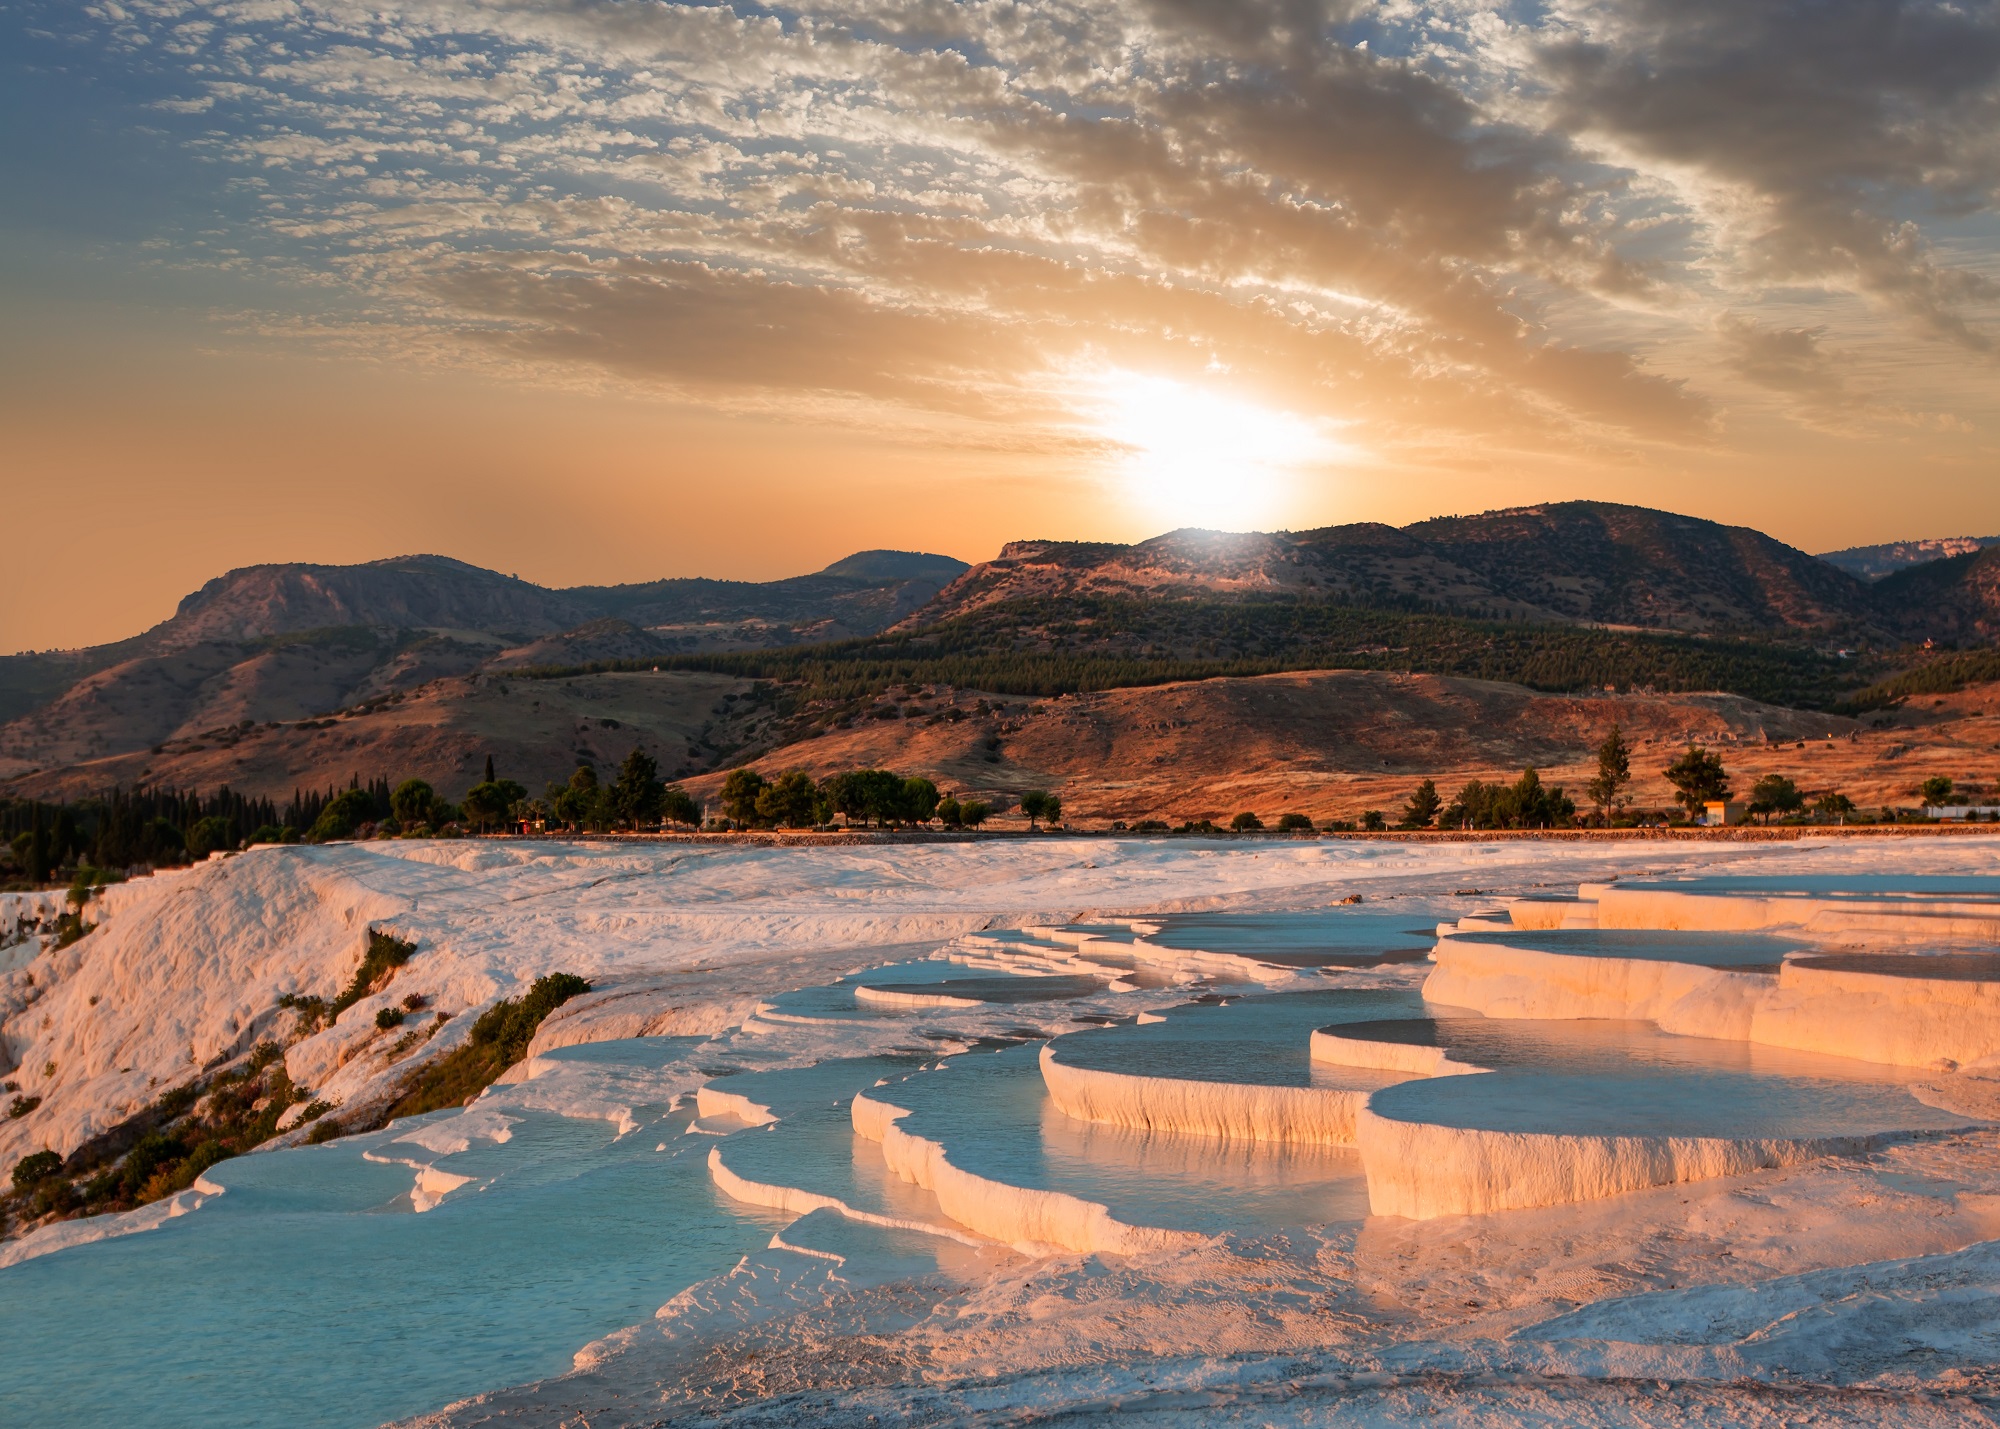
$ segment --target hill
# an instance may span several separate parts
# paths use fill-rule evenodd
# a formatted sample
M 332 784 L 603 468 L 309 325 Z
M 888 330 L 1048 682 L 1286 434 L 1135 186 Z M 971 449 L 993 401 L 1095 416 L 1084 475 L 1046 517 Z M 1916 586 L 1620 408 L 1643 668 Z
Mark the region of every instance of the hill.
M 1390 526 L 1364 523 L 1277 534 L 1180 531 L 1132 544 L 1020 540 L 974 568 L 941 555 L 865 550 L 814 573 L 766 583 L 692 578 L 554 590 L 439 556 L 410 556 L 352 566 L 266 565 L 235 570 L 188 596 L 171 620 L 114 646 L 0 659 L 0 780 L 17 789 L 81 791 L 113 782 L 218 781 L 285 796 L 294 784 L 417 772 L 450 789 L 474 752 L 504 751 L 515 777 L 559 774 L 575 760 L 595 681 L 633 675 L 616 721 L 631 737 L 588 746 L 601 758 L 648 741 L 670 773 L 693 775 L 868 718 L 894 691 L 949 690 L 954 698 L 1040 698 L 1339 669 L 1493 682 L 1545 695 L 1660 697 L 1722 692 L 1769 706 L 1873 711 L 1989 677 L 1972 656 L 2000 638 L 2000 547 L 1968 550 L 1869 581 L 1756 531 L 1627 505 L 1574 501 Z M 1411 719 L 1408 747 L 1419 751 L 1422 719 L 1450 720 L 1442 708 Z
M 1876 580 L 1909 567 L 2000 545 L 2000 536 L 1983 537 L 1948 537 L 1851 547 L 1821 554 L 1819 559 L 1866 580 Z
M 186 597 L 172 618 L 132 639 L 88 650 L 0 658 L 0 778 L 143 753 L 174 740 L 215 739 L 221 730 L 309 719 L 485 670 L 602 660 L 646 662 L 675 654 L 856 637 L 882 630 L 921 606 L 967 566 L 946 556 L 869 550 L 813 574 L 764 583 L 691 579 L 553 590 L 441 556 L 411 556 L 348 566 L 262 565 L 231 571 Z
M 1631 794 L 1642 807 L 1668 807 L 1673 793 L 1661 771 L 1693 739 L 1719 751 L 1741 791 L 1765 773 L 1784 773 L 1809 790 L 1840 789 L 1865 807 L 1912 804 L 1921 779 L 1941 772 L 1968 788 L 1991 789 L 1990 749 L 2000 736 L 2000 685 L 1985 685 L 1866 720 L 1782 708 L 1727 694 L 1551 694 L 1501 682 L 1372 671 L 1318 671 L 1116 689 L 1045 699 L 998 699 L 939 689 L 882 699 L 850 720 L 747 761 L 768 775 L 800 767 L 819 777 L 850 768 L 887 767 L 931 777 L 943 788 L 1009 804 L 1029 788 L 1057 791 L 1071 820 L 1089 826 L 1112 821 L 1225 819 L 1240 811 L 1353 819 L 1368 808 L 1394 813 L 1422 778 L 1435 778 L 1448 795 L 1468 778 L 1513 780 L 1530 763 L 1578 797 L 1595 770 L 1595 749 L 1615 723 L 1633 746 Z M 719 772 L 688 781 L 691 791 L 713 798 L 723 777 Z
M 1748 634 L 1770 637 L 1888 635 L 1879 606 L 1865 582 L 1758 532 L 1653 510 L 1591 502 L 1571 502 L 1420 522 L 1401 529 L 1366 522 L 1303 532 L 1241 535 L 1183 530 L 1133 545 L 1036 541 L 1015 543 L 949 585 L 919 619 L 931 625 L 1005 602 L 1082 598 L 1272 600 L 1350 603 L 1480 618 L 1555 624 L 1595 624 L 1678 632 Z

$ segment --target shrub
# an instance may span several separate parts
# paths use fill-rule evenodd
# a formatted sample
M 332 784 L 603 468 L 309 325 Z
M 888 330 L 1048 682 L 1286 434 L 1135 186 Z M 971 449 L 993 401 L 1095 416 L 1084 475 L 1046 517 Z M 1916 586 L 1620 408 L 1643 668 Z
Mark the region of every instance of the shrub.
M 1280 816 L 1277 825 L 1278 831 L 1282 833 L 1303 832 L 1314 832 L 1314 823 L 1308 816 L 1298 813 L 1287 813 Z
M 965 827 L 976 828 L 985 822 L 991 813 L 991 805 L 984 801 L 974 800 L 962 803 L 960 815 L 961 821 Z
M 1233 817 L 1229 826 L 1234 832 L 1257 831 L 1262 830 L 1265 826 L 1259 817 L 1252 812 L 1244 811 Z
M 73 1184 L 59 1177 L 49 1177 L 38 1183 L 34 1190 L 31 1202 L 32 1212 L 38 1216 L 71 1211 L 77 1207 L 79 1200 Z
M 380 1030 L 389 1030 L 401 1025 L 406 1020 L 406 1014 L 402 1009 L 394 1007 L 385 1007 L 378 1010 L 375 1017 L 375 1026 Z
M 341 1012 L 388 980 L 395 970 L 407 963 L 416 950 L 415 944 L 402 941 L 379 929 L 370 929 L 368 946 L 361 963 L 348 987 L 334 1000 L 328 1011 L 329 1019 L 336 1019 Z
M 1165 821 L 1156 819 L 1146 819 L 1132 826 L 1132 831 L 1140 833 L 1165 833 L 1169 831 L 1169 826 Z
M 571 997 L 590 990 L 590 983 L 570 973 L 552 973 L 539 978 L 520 1002 L 504 999 L 490 1008 L 475 1021 L 469 1037 L 474 1046 L 492 1046 L 509 1066 L 519 1061 L 543 1020 Z
M 284 826 L 265 824 L 256 828 L 249 836 L 246 842 L 250 844 L 293 844 L 299 841 L 298 830 L 288 825 Z
M 45 1150 L 22 1157 L 16 1164 L 12 1173 L 12 1184 L 17 1191 L 24 1191 L 43 1179 L 56 1174 L 62 1169 L 63 1159 L 60 1154 L 51 1150 Z
M 7 1114 L 10 1119 L 18 1119 L 31 1113 L 41 1105 L 43 1099 L 39 1096 L 25 1097 L 17 1096 L 8 1108 Z
M 314 1123 L 306 1138 L 307 1144 L 318 1145 L 337 1138 L 343 1134 L 343 1128 L 337 1119 L 330 1117 L 322 1117 Z
M 416 1073 L 404 1096 L 388 1112 L 392 1119 L 463 1104 L 524 1056 L 543 1019 L 570 998 L 590 990 L 590 983 L 570 973 L 553 973 L 538 979 L 521 1000 L 503 999 L 476 1019 L 466 1043 Z
M 1363 831 L 1378 832 L 1386 828 L 1386 819 L 1380 810 L 1368 810 L 1363 812 L 1360 823 Z

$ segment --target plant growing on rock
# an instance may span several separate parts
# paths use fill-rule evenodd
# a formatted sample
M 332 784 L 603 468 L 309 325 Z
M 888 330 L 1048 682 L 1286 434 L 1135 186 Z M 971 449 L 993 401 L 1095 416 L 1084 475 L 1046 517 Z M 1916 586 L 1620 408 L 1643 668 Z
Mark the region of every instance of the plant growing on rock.
M 402 1098 L 388 1109 L 385 1120 L 463 1104 L 524 1056 L 539 1027 L 549 1014 L 573 997 L 590 990 L 590 984 L 582 977 L 560 972 L 539 977 L 522 998 L 499 1000 L 476 1020 L 465 1043 L 415 1074 Z

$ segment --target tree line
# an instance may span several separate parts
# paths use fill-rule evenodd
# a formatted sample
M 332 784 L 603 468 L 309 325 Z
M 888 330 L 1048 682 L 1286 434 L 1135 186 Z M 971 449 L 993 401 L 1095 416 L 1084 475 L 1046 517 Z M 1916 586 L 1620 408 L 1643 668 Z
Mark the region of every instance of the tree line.
M 719 793 L 723 816 L 733 825 L 746 828 L 813 828 L 831 824 L 836 816 L 863 826 L 927 825 L 935 821 L 948 828 L 977 828 L 993 813 L 990 803 L 941 793 L 933 781 L 920 776 L 904 777 L 887 770 L 864 769 L 841 772 L 816 782 L 805 770 L 793 769 L 768 778 L 756 769 L 742 768 L 729 772 Z M 1033 821 L 1060 818 L 1060 800 L 1042 791 L 1031 791 L 1021 803 Z

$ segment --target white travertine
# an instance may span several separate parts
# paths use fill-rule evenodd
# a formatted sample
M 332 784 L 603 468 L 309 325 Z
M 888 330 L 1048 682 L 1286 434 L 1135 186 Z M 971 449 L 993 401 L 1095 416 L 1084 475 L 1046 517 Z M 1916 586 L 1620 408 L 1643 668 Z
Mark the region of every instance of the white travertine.
M 952 1164 L 941 1144 L 912 1134 L 898 1124 L 908 1111 L 863 1093 L 852 1098 L 851 1116 L 856 1133 L 880 1143 L 886 1165 L 903 1179 L 933 1192 L 946 1216 L 974 1231 L 1032 1254 L 1059 1251 L 1124 1254 L 1191 1248 L 1209 1238 L 1187 1232 L 1129 1225 L 1114 1218 L 1104 1205 L 1059 1192 L 1012 1186 L 970 1173 Z
M 1064 1064 L 1054 1044 L 1045 1044 L 1040 1055 L 1041 1074 L 1051 1100 L 1060 1111 L 1074 1119 L 1133 1128 L 1223 1139 L 1341 1145 L 1353 1145 L 1356 1114 L 1368 1095 L 1367 1090 L 1251 1084 L 1137 1075 Z

